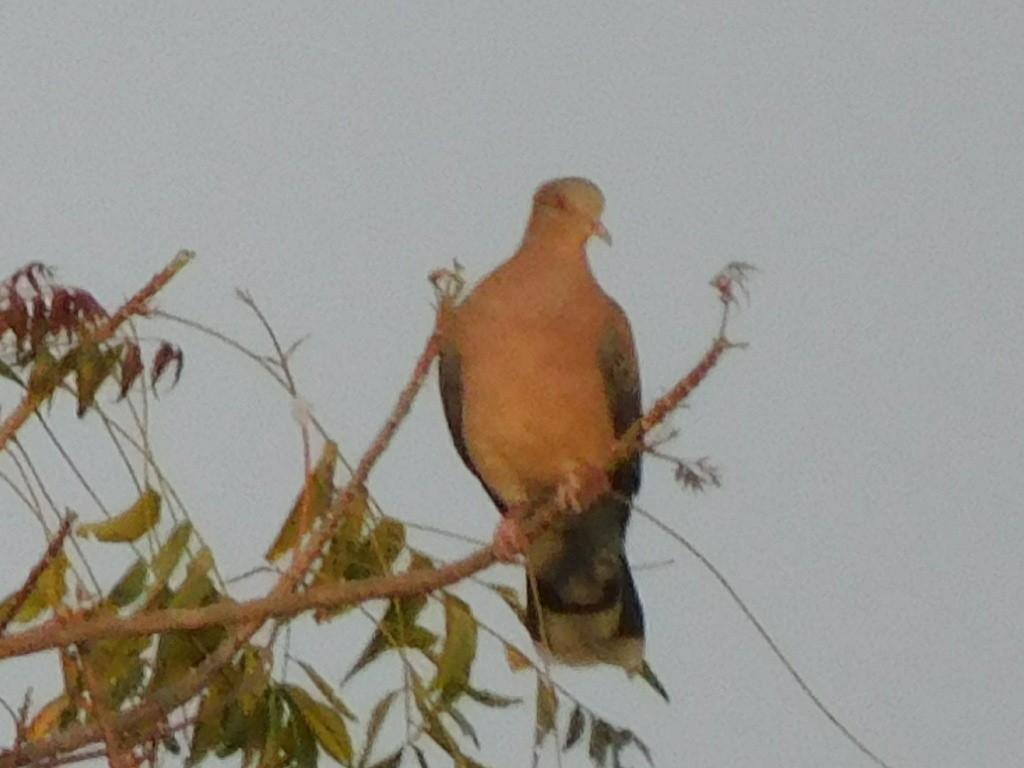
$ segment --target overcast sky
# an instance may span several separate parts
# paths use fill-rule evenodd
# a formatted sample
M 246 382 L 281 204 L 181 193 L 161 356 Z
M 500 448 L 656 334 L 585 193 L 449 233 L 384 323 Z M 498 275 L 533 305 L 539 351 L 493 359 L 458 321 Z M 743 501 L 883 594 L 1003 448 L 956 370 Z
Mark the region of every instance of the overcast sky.
M 558 4 L 251 3 L 97 4 L 0 2 L 0 248 L 4 273 L 38 259 L 113 307 L 184 247 L 199 254 L 159 304 L 257 345 L 260 329 L 234 298 L 235 287 L 248 288 L 284 339 L 310 335 L 295 362 L 301 391 L 352 459 L 381 424 L 432 324 L 428 271 L 458 259 L 475 281 L 517 246 L 535 186 L 555 176 L 585 175 L 603 187 L 615 247 L 591 246 L 594 270 L 633 319 L 648 404 L 696 362 L 717 329 L 718 308 L 706 281 L 729 260 L 751 261 L 760 268 L 731 334 L 751 347 L 728 355 L 673 422 L 681 436 L 670 450 L 687 457 L 708 456 L 723 472 L 724 488 L 697 497 L 677 489 L 669 467 L 648 461 L 640 505 L 687 536 L 726 574 L 814 689 L 847 725 L 894 767 L 1024 765 L 1024 515 L 1024 410 L 1019 385 L 1024 376 L 1024 6 L 1017 2 L 764 3 Z M 595 707 L 648 740 L 661 766 L 870 766 L 813 707 L 706 570 L 642 519 L 633 520 L 628 551 L 635 564 L 674 562 L 637 573 L 648 622 L 648 658 L 673 697 L 671 706 L 614 670 L 560 671 L 557 677 Z M 168 471 L 228 574 L 256 566 L 299 486 L 301 454 L 290 401 L 246 360 L 181 328 L 160 326 L 186 349 L 185 378 L 156 408 L 153 439 Z M 498 516 L 452 449 L 432 381 L 371 484 L 387 513 L 489 539 Z M 4 498 L 0 592 L 13 591 L 44 546 L 37 523 L 13 498 Z M 365 625 L 340 622 L 295 639 L 295 648 L 337 681 L 365 638 Z M 486 729 L 484 753 L 498 766 L 523 766 L 530 752 L 531 714 L 523 709 Z M 88 420 L 66 438 L 115 509 L 133 495 L 114 458 L 84 450 L 98 423 Z M 0 696 L 16 706 L 26 686 L 36 683 L 41 704 L 55 665 L 43 658 L 0 667 Z M 490 687 L 530 696 L 528 676 L 510 676 L 491 642 L 476 672 Z M 450 558 L 470 546 L 423 535 L 416 542 Z M 65 502 L 86 518 L 99 514 L 70 484 Z M 481 614 L 517 632 L 492 600 Z M 38 449 L 42 469 L 63 472 L 54 453 Z

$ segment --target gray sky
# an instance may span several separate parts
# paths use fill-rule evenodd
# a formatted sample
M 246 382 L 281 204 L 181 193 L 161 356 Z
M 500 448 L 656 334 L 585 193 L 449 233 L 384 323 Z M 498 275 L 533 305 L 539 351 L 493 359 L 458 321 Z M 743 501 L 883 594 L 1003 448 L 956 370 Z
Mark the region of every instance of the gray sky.
M 672 423 L 681 431 L 676 453 L 709 457 L 724 470 L 724 489 L 695 497 L 676 488 L 669 468 L 649 461 L 639 503 L 691 539 L 732 581 L 808 681 L 845 723 L 894 766 L 1016 766 L 1024 762 L 1024 605 L 1022 496 L 1024 278 L 1019 265 L 1024 228 L 1024 5 L 945 2 L 664 4 L 629 11 L 622 3 L 427 5 L 415 10 L 390 4 L 0 4 L 0 247 L 6 271 L 38 258 L 113 306 L 186 246 L 200 256 L 162 297 L 161 306 L 259 344 L 259 328 L 232 296 L 235 286 L 249 288 L 284 338 L 311 334 L 295 364 L 305 397 L 354 459 L 380 425 L 431 325 L 427 272 L 456 258 L 477 279 L 516 247 L 535 185 L 556 175 L 586 175 L 603 187 L 614 245 L 591 247 L 594 269 L 633 318 L 648 404 L 696 361 L 716 330 L 718 308 L 706 281 L 729 260 L 749 261 L 761 268 L 732 334 L 752 346 L 728 356 Z M 629 543 L 634 563 L 675 562 L 637 576 L 648 619 L 648 656 L 674 699 L 670 707 L 614 670 L 559 671 L 558 678 L 613 720 L 635 727 L 664 766 L 869 766 L 813 708 L 717 584 L 679 547 L 636 518 Z M 163 462 L 229 574 L 255 566 L 299 486 L 300 450 L 289 401 L 242 358 L 180 329 L 165 328 L 186 350 L 185 379 L 158 407 L 153 434 Z M 371 484 L 387 513 L 489 538 L 498 517 L 450 446 L 432 382 Z M 37 524 L 8 498 L 0 591 L 12 590 L 43 547 Z M 336 680 L 364 640 L 366 627 L 340 622 L 294 641 Z M 487 728 L 485 753 L 498 765 L 523 765 L 529 752 L 530 715 L 522 710 Z M 477 669 L 482 683 L 530 696 L 529 676 L 509 676 L 492 643 Z M 37 660 L 0 671 L 0 695 L 10 701 L 51 673 Z M 113 458 L 82 453 L 96 424 L 88 420 L 66 438 L 95 478 Z M 99 484 L 114 509 L 132 500 L 126 478 Z M 452 558 L 466 547 L 424 536 L 418 542 Z M 86 517 L 97 513 L 76 489 L 66 500 Z M 481 614 L 516 632 L 493 605 Z

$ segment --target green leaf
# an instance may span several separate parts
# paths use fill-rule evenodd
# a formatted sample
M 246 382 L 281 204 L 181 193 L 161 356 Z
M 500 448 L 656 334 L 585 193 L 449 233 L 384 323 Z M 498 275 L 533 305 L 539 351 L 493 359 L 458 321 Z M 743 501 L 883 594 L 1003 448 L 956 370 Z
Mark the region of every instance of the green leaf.
M 198 765 L 220 741 L 220 718 L 224 708 L 224 699 L 222 693 L 216 688 L 211 688 L 200 704 L 198 713 L 196 717 L 196 726 L 193 730 L 193 739 L 188 749 L 188 758 L 184 765 Z
M 146 562 L 138 558 L 109 592 L 109 599 L 112 604 L 120 608 L 130 605 L 140 596 L 145 586 L 148 573 L 148 568 Z
M 96 394 L 99 388 L 112 372 L 120 356 L 120 350 L 116 348 L 105 352 L 101 351 L 97 343 L 82 343 L 74 357 L 74 368 L 76 376 L 76 388 L 78 405 L 77 415 L 80 419 L 94 402 Z
M 614 731 L 608 723 L 595 717 L 592 719 L 591 736 L 588 751 L 591 760 L 602 765 L 606 765 L 609 749 L 613 746 Z
M 14 371 L 11 367 L 2 361 L 0 361 L 0 377 L 8 379 L 15 382 L 24 388 L 25 385 L 21 379 Z
M 193 607 L 211 599 L 216 595 L 216 591 L 208 576 L 214 564 L 212 553 L 208 547 L 203 547 L 189 563 L 184 580 L 174 594 L 168 606 L 172 608 Z
M 397 768 L 401 765 L 402 759 L 403 751 L 400 749 L 387 757 L 369 767 L 370 768 Z
M 92 536 L 102 542 L 133 542 L 153 528 L 160 519 L 161 496 L 154 490 L 148 487 L 142 494 L 127 510 L 116 516 L 100 523 L 79 526 L 78 534 L 85 536 Z
M 322 453 L 313 471 L 308 477 L 280 531 L 265 556 L 268 561 L 273 562 L 292 549 L 298 541 L 300 534 L 308 532 L 329 507 L 334 491 L 333 481 L 338 457 L 337 444 L 329 440 L 324 446 Z
M 352 757 L 352 745 L 343 718 L 333 709 L 315 700 L 305 691 L 297 686 L 288 685 L 284 687 L 289 697 L 298 709 L 320 745 L 330 756 L 343 765 L 350 765 Z
M 369 718 L 364 744 L 363 755 L 359 762 L 360 768 L 364 767 L 375 745 L 380 730 L 399 691 L 391 692 L 382 698 L 374 707 Z M 399 750 L 399 758 L 402 750 Z
M 449 706 L 445 711 L 455 723 L 463 734 L 473 742 L 478 750 L 480 747 L 480 742 L 475 730 L 463 713 L 453 706 Z
M 297 705 L 293 703 L 289 697 L 290 708 L 292 713 L 290 727 L 286 733 L 286 753 L 291 757 L 291 764 L 297 768 L 316 768 L 318 759 L 317 742 L 312 730 Z
M 158 587 L 166 584 L 180 560 L 181 556 L 185 550 L 192 532 L 192 525 L 186 521 L 175 527 L 166 541 L 154 557 L 150 565 L 154 575 L 155 581 L 153 592 Z
M 209 751 L 219 746 L 221 742 L 222 730 L 221 724 L 225 708 L 232 695 L 233 680 L 230 668 L 222 675 L 216 676 L 213 683 L 207 690 L 200 703 L 195 721 L 189 753 L 186 763 L 189 767 L 202 761 Z
M 62 381 L 69 366 L 63 361 L 57 361 L 47 348 L 43 347 L 36 353 L 33 366 L 29 375 L 28 392 L 33 402 L 42 403 L 49 399 Z M 73 363 L 73 358 L 68 361 Z
M 534 741 L 535 747 L 539 747 L 554 730 L 557 716 L 558 702 L 554 687 L 538 675 L 537 683 L 536 704 L 535 737 Z
M 300 660 L 295 660 L 299 665 L 307 674 L 318 690 L 337 712 L 344 717 L 352 721 L 357 721 L 358 719 L 355 714 L 351 711 L 326 680 L 316 672 L 312 666 Z
M 387 575 L 405 544 L 405 528 L 403 524 L 391 518 L 382 518 L 355 550 L 344 568 L 344 578 L 355 581 L 375 576 Z
M 149 684 L 149 689 L 154 691 L 186 675 L 223 641 L 228 631 L 222 626 L 211 626 L 189 632 L 176 630 L 161 635 L 158 643 L 152 678 Z
M 464 689 L 464 693 L 470 698 L 483 705 L 492 708 L 505 708 L 522 703 L 522 699 L 518 697 L 509 697 L 492 691 L 481 689 L 477 689 L 467 685 Z
M 283 723 L 284 708 L 282 704 L 280 695 L 276 689 L 270 688 L 267 692 L 267 736 L 261 751 L 260 758 L 257 768 L 285 768 L 288 763 L 288 756 L 283 746 L 285 729 Z
M 31 621 L 47 609 L 56 607 L 60 604 L 66 592 L 65 576 L 68 564 L 67 556 L 62 550 L 48 563 L 33 584 L 31 591 L 18 610 L 9 620 L 22 623 Z M 0 620 L 8 620 L 8 614 L 14 605 L 17 593 L 6 598 L 0 605 Z
M 144 664 L 141 657 L 151 646 L 151 638 L 147 636 L 120 638 L 106 638 L 83 645 L 81 650 L 91 671 L 100 685 L 104 686 L 106 700 L 105 705 L 116 709 L 125 699 L 138 693 L 142 688 L 145 670 L 148 666 L 148 661 Z M 115 612 L 112 606 L 106 606 L 100 610 L 109 615 Z
M 444 599 L 446 632 L 444 644 L 437 666 L 437 672 L 432 688 L 441 691 L 443 699 L 454 700 L 462 692 L 467 684 L 477 648 L 478 630 L 476 622 L 467 604 L 462 600 L 450 594 L 446 594 Z
M 426 596 L 418 594 L 392 600 L 389 607 L 363 652 L 346 675 L 344 681 L 348 680 L 386 651 L 394 648 L 405 647 L 428 648 L 432 646 L 435 639 L 432 632 L 416 625 L 416 619 L 426 603 Z
M 578 703 L 572 711 L 569 722 L 567 735 L 563 749 L 567 751 L 573 747 L 579 740 L 583 733 L 585 725 L 585 719 L 582 711 Z
M 363 530 L 370 513 L 366 488 L 360 485 L 351 501 L 339 515 L 340 519 L 322 563 L 317 572 L 317 581 L 332 583 L 345 578 L 345 572 L 352 560 L 357 556 L 364 541 Z
M 640 751 L 649 765 L 654 768 L 654 764 L 651 752 L 647 744 L 637 737 L 631 732 L 627 732 L 631 743 Z
M 526 624 L 526 611 L 525 607 L 522 603 L 519 593 L 516 589 L 504 585 L 489 583 L 486 585 L 501 598 L 514 612 L 521 623 Z

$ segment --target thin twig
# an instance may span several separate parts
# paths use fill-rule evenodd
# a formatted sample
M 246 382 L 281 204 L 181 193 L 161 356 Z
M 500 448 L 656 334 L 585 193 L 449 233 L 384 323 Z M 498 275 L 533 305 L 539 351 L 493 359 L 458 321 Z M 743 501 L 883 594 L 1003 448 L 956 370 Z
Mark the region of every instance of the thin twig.
M 75 520 L 75 515 L 69 513 L 63 520 L 60 526 L 49 543 L 43 556 L 30 572 L 22 586 L 7 605 L 6 615 L 0 618 L 0 636 L 4 631 L 31 595 L 37 582 L 41 575 L 62 550 L 65 541 L 71 531 L 71 527 Z
M 838 718 L 823 702 L 795 668 L 775 641 L 723 574 L 685 537 L 651 514 L 633 504 L 633 509 L 651 522 L 662 531 L 678 542 L 698 560 L 712 575 L 726 591 L 748 620 L 805 694 L 819 711 L 863 754 L 882 768 L 891 768 L 888 764 L 870 749 L 841 722 Z
M 90 330 L 89 339 L 95 343 L 100 343 L 110 338 L 129 317 L 147 312 L 149 301 L 195 256 L 190 251 L 180 251 L 172 262 L 160 272 L 155 275 L 149 282 L 114 313 L 95 329 Z M 20 429 L 43 402 L 30 392 L 26 392 L 18 406 L 7 417 L 0 426 L 0 451 L 4 450 L 10 440 Z
M 241 343 L 221 332 L 190 319 L 173 314 L 164 310 L 156 310 L 151 313 L 155 317 L 160 317 L 181 324 L 215 339 L 234 349 L 255 362 L 280 384 L 287 389 L 287 383 L 281 374 L 271 364 L 265 357 L 253 351 Z
M 109 764 L 111 768 L 129 768 L 129 762 L 126 757 L 124 748 L 117 733 L 112 724 L 111 712 L 107 705 L 106 697 L 87 659 L 87 654 L 84 649 L 80 655 L 81 669 L 86 688 L 89 694 L 91 705 L 91 713 L 102 730 Z
M 338 496 L 325 518 L 325 525 L 305 550 L 296 557 L 289 571 L 269 594 L 268 599 L 279 598 L 301 599 L 306 596 L 291 594 L 331 537 L 343 513 L 365 483 L 374 465 L 389 444 L 426 377 L 433 359 L 441 348 L 441 315 L 414 369 L 413 375 L 401 394 L 388 420 L 357 466 L 350 481 Z M 151 694 L 133 708 L 118 715 L 114 723 L 120 732 L 125 732 L 179 707 L 203 690 L 213 675 L 232 659 L 236 652 L 262 625 L 266 619 L 266 614 L 238 627 L 202 662 L 178 680 Z M 25 745 L 16 752 L 0 753 L 0 768 L 26 765 L 83 747 L 102 739 L 102 733 L 96 724 L 71 726 L 42 743 Z M 461 562 L 467 575 L 485 567 L 494 560 L 490 551 L 482 551 Z M 463 576 L 454 570 L 450 573 L 457 580 Z
M 434 357 L 438 354 L 450 306 L 442 301 L 433 332 L 389 418 L 359 462 L 348 484 L 337 496 L 323 520 L 323 525 L 293 560 L 291 567 L 266 597 L 241 604 L 219 603 L 202 608 L 161 610 L 124 618 L 101 616 L 70 622 L 64 627 L 45 626 L 45 634 L 34 629 L 12 638 L 0 639 L 0 659 L 91 639 L 154 633 L 171 629 L 186 630 L 214 624 L 237 625 L 233 633 L 199 664 L 176 681 L 147 696 L 139 705 L 116 716 L 114 726 L 123 733 L 177 708 L 195 696 L 269 617 L 288 617 L 312 608 L 332 608 L 376 599 L 422 594 L 456 583 L 495 562 L 490 548 L 478 551 L 452 565 L 432 571 L 419 571 L 338 584 L 317 585 L 297 594 L 295 590 L 332 537 L 344 513 L 366 483 L 372 469 L 390 443 L 427 376 Z M 617 462 L 642 448 L 641 435 L 658 424 L 705 377 L 731 343 L 720 337 L 698 367 L 674 388 L 615 445 Z M 0 754 L 0 768 L 32 764 L 103 739 L 102 731 L 95 723 L 73 726 L 50 737 L 46 742 L 22 745 L 17 751 Z M 523 532 L 528 538 L 537 536 L 564 510 L 555 502 L 538 505 L 523 521 Z

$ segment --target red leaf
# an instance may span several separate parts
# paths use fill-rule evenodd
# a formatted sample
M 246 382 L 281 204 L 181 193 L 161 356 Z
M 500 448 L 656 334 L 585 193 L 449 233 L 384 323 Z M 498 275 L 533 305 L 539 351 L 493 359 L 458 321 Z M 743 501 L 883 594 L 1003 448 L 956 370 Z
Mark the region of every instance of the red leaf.
M 154 389 L 157 382 L 161 377 L 170 363 L 175 362 L 175 367 L 174 380 L 173 384 L 177 384 L 181 374 L 183 363 L 183 356 L 180 348 L 175 345 L 165 341 L 160 346 L 154 355 L 151 368 L 151 385 Z
M 17 340 L 17 346 L 20 350 L 22 342 L 28 331 L 28 311 L 23 298 L 13 293 L 8 296 L 8 307 L 0 313 L 5 329 L 9 329 L 14 333 Z
M 130 342 L 125 345 L 125 352 L 121 364 L 120 389 L 119 399 L 123 399 L 138 377 L 144 371 L 140 347 L 135 342 Z
M 82 289 L 78 289 L 73 291 L 74 298 L 78 316 L 83 319 L 90 321 L 94 321 L 98 319 L 105 319 L 110 316 L 107 312 L 91 293 Z
M 39 278 L 44 278 L 48 283 L 53 275 L 53 271 L 40 262 L 31 262 L 14 274 L 11 279 L 12 285 L 22 278 L 26 280 L 37 294 L 41 293 Z
M 66 289 L 60 288 L 55 290 L 51 302 L 49 320 L 54 332 L 67 331 L 69 342 L 77 323 L 75 298 L 72 293 Z
M 37 295 L 32 299 L 32 309 L 30 315 L 29 337 L 31 349 L 34 355 L 42 347 L 45 336 L 51 331 L 49 322 L 46 304 L 43 298 Z

